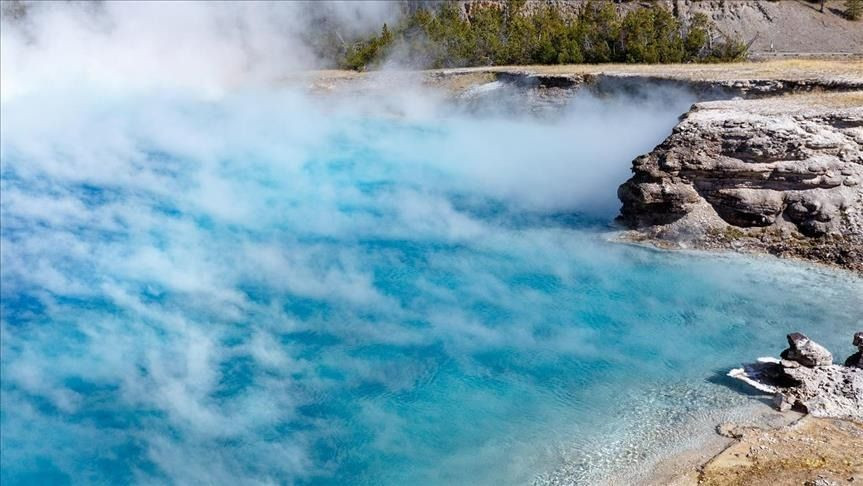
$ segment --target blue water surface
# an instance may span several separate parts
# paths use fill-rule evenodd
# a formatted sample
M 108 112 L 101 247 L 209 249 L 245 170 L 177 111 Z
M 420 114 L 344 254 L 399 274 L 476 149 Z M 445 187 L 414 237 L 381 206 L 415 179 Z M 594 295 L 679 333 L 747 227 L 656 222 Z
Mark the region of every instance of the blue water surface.
M 692 99 L 654 105 L 614 100 L 577 99 L 564 115 L 550 119 L 471 114 L 455 109 L 396 113 L 277 91 L 235 94 L 208 101 L 178 93 L 121 96 L 82 92 L 14 99 L 3 104 L 0 244 L 2 296 L 2 468 L 2 484 L 524 484 L 567 464 L 575 481 L 590 482 L 612 468 L 635 464 L 674 439 L 661 432 L 712 410 L 737 408 L 758 401 L 733 389 L 721 376 L 742 361 L 780 352 L 786 332 L 800 330 L 844 356 L 863 307 L 863 282 L 855 276 L 764 258 L 659 251 L 609 242 L 616 185 L 626 179 L 631 159 L 661 141 Z

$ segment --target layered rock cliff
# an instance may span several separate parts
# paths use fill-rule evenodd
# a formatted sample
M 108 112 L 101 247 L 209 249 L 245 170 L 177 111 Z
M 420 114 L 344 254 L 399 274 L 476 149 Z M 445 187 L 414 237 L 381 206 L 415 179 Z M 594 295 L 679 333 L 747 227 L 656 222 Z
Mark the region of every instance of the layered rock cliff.
M 693 106 L 662 144 L 633 162 L 633 176 L 619 188 L 618 195 L 623 204 L 618 221 L 634 230 L 626 235 L 631 239 L 652 241 L 671 246 L 706 248 L 727 248 L 768 252 L 783 256 L 798 257 L 836 265 L 863 272 L 863 92 L 770 98 L 761 100 L 735 100 L 700 103 Z

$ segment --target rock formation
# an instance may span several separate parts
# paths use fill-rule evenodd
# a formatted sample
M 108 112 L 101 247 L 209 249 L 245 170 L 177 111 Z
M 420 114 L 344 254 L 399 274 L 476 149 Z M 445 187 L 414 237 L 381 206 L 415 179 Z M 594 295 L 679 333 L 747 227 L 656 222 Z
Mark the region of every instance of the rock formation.
M 787 336 L 790 347 L 783 351 L 780 356 L 784 360 L 793 361 L 808 367 L 827 366 L 832 364 L 832 354 L 825 348 L 819 344 L 812 341 L 804 335 L 799 333 L 792 333 Z
M 858 348 L 858 351 L 847 358 L 845 362 L 845 366 L 863 368 L 863 331 L 855 333 L 852 344 Z
M 863 271 L 863 96 L 858 93 L 696 103 L 660 146 L 633 162 L 633 177 L 619 187 L 618 195 L 623 204 L 618 221 L 636 231 L 629 238 L 687 247 L 743 249 L 803 258 Z
M 801 333 L 792 333 L 787 336 L 790 347 L 782 352 L 782 359 L 768 358 L 759 358 L 757 362 L 732 371 L 727 375 L 745 382 L 762 391 L 774 394 L 774 404 L 781 410 L 797 409 L 818 417 L 842 418 L 863 421 L 863 370 L 855 366 L 832 365 L 832 355 L 822 346 L 812 341 Z M 857 333 L 854 339 L 855 345 L 863 340 L 862 333 Z

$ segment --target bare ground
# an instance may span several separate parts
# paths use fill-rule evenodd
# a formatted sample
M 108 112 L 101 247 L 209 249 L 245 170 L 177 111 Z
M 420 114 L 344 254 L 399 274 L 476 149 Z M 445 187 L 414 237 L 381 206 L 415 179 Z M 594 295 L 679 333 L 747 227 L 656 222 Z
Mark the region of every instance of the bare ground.
M 751 486 L 856 485 L 863 484 L 863 424 L 843 420 L 816 418 L 788 412 L 784 420 L 775 418 L 771 423 L 743 426 L 732 424 L 723 424 L 717 427 L 717 434 L 698 448 L 682 452 L 665 459 L 655 466 L 647 477 L 631 484 L 674 486 Z
M 653 65 L 618 64 L 501 66 L 479 67 L 416 71 L 399 71 L 395 70 L 363 72 L 339 70 L 329 70 L 295 73 L 285 77 L 284 82 L 291 84 L 299 83 L 313 91 L 326 92 L 353 85 L 359 82 L 375 84 L 396 78 L 402 81 L 408 79 L 443 90 L 459 92 L 471 87 L 494 80 L 499 73 L 516 73 L 542 76 L 579 77 L 588 76 L 645 77 L 683 81 L 703 82 L 796 81 L 813 81 L 839 84 L 851 82 L 863 83 L 863 59 L 774 59 L 765 61 L 716 64 L 675 64 Z
M 737 441 L 703 466 L 698 477 L 697 484 L 709 486 L 730 486 L 734 485 L 773 486 L 820 484 L 854 484 L 863 484 L 863 424 L 847 421 L 806 416 L 792 425 L 775 429 L 731 428 L 730 433 L 739 437 Z

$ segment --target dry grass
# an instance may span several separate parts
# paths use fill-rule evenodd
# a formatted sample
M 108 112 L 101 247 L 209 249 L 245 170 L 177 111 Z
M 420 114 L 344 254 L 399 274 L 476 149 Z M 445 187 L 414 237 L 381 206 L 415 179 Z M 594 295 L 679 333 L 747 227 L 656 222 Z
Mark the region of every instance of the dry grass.
M 343 85 L 352 84 L 357 81 L 383 80 L 407 74 L 413 80 L 451 91 L 461 91 L 471 86 L 494 80 L 494 72 L 515 72 L 557 76 L 578 75 L 596 75 L 645 76 L 679 80 L 706 81 L 768 80 L 772 79 L 792 81 L 801 80 L 819 80 L 823 82 L 845 82 L 852 81 L 863 82 L 863 60 L 839 59 L 782 59 L 768 61 L 715 64 L 689 64 L 635 65 L 631 64 L 503 66 L 460 68 L 422 71 L 384 71 L 360 72 L 341 70 L 329 70 L 298 72 L 285 76 L 283 82 L 303 84 L 315 91 L 329 91 Z M 837 98 L 831 101 L 859 101 L 859 94 L 841 100 Z
M 858 109 L 863 109 L 863 91 L 855 91 L 851 92 L 818 92 L 788 97 L 794 101 L 803 104 L 814 105 L 831 108 L 848 107 L 854 107 Z
M 628 64 L 572 65 L 501 66 L 447 70 L 439 70 L 445 72 L 461 72 L 484 71 L 489 72 L 512 71 L 526 71 L 539 74 L 563 75 L 572 74 L 617 74 L 648 75 L 698 80 L 769 79 L 805 79 L 826 77 L 863 80 L 863 59 L 782 59 L 757 62 L 748 62 L 713 64 L 654 64 L 650 65 Z
M 474 75 L 478 73 L 488 73 L 514 71 L 553 75 L 606 74 L 658 76 L 681 79 L 704 80 L 767 79 L 786 79 L 791 80 L 821 78 L 850 79 L 863 80 L 863 60 L 857 59 L 781 59 L 756 62 L 749 62 L 714 64 L 604 64 L 501 66 L 445 69 L 425 71 L 429 75 L 441 74 L 458 75 Z M 304 73 L 304 75 L 330 80 L 363 78 L 371 74 L 337 70 L 328 70 Z

